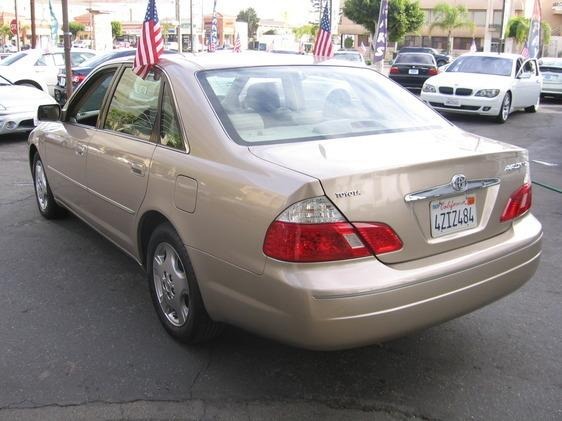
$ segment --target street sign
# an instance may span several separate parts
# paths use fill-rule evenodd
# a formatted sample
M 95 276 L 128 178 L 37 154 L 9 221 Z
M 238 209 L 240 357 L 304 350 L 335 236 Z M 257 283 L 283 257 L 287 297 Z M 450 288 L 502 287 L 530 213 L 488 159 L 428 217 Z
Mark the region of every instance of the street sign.
M 10 22 L 10 29 L 12 33 L 12 34 L 16 35 L 17 33 L 17 21 L 18 20 L 14 19 Z

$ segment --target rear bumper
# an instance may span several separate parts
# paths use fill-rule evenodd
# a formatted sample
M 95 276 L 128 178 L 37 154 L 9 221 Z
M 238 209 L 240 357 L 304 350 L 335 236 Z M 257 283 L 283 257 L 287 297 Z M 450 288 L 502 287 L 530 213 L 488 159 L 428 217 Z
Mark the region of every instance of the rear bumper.
M 389 78 L 407 89 L 420 90 L 425 82 L 430 76 L 427 75 L 417 76 L 398 75 L 390 74 Z
M 290 264 L 269 260 L 263 275 L 252 275 L 229 266 L 221 269 L 216 260 L 209 279 L 199 279 L 204 300 L 211 317 L 234 324 L 273 338 L 305 348 L 326 350 L 350 348 L 385 341 L 451 319 L 479 308 L 514 291 L 532 277 L 538 265 L 541 252 L 542 229 L 540 223 L 529 213 L 515 222 L 509 230 L 491 239 L 443 254 L 405 263 L 387 266 L 372 258 L 328 264 Z M 198 275 L 206 272 L 197 270 L 199 265 L 213 267 L 205 256 L 194 250 L 189 250 Z
M 541 94 L 554 95 L 562 95 L 562 82 L 558 83 L 548 83 L 545 81 L 542 86 L 541 93 Z

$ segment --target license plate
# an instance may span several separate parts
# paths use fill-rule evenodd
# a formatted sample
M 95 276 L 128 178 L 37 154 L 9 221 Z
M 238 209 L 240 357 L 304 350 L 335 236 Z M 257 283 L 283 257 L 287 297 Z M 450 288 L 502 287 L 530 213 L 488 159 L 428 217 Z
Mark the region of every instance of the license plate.
M 477 227 L 476 200 L 476 195 L 464 195 L 433 201 L 430 204 L 430 214 L 431 234 L 433 238 L 439 237 L 453 233 Z
M 409 69 L 409 74 L 416 75 L 420 74 L 419 73 L 419 69 Z
M 66 79 L 65 77 L 60 77 L 59 80 L 59 84 L 61 87 L 65 87 Z
M 461 100 L 455 99 L 446 99 L 444 103 L 445 105 L 450 106 L 459 107 L 461 106 L 460 101 Z
M 552 75 L 546 74 L 543 76 L 545 80 L 556 80 L 558 77 L 558 75 Z

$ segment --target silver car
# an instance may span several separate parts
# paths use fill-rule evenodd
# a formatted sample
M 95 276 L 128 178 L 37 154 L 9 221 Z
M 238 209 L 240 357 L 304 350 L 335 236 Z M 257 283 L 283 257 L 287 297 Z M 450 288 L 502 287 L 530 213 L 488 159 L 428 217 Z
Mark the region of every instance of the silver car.
M 527 150 L 464 132 L 452 125 L 417 98 L 373 70 L 333 62 L 315 66 L 311 57 L 286 55 L 207 55 L 199 57 L 166 57 L 143 80 L 133 73 L 131 60 L 108 63 L 94 70 L 61 111 L 58 105 L 39 106 L 38 117 L 43 122 L 29 137 L 29 156 L 40 213 L 47 218 L 58 217 L 67 208 L 137 261 L 146 271 L 154 306 L 162 324 L 174 338 L 191 343 L 212 338 L 225 322 L 295 345 L 315 349 L 341 349 L 379 342 L 465 314 L 514 291 L 532 277 L 540 260 L 542 227 L 529 211 L 532 201 Z
M 541 92 L 541 96 L 552 96 L 562 98 L 562 58 L 552 58 L 546 57 L 539 60 L 539 66 L 543 81 Z

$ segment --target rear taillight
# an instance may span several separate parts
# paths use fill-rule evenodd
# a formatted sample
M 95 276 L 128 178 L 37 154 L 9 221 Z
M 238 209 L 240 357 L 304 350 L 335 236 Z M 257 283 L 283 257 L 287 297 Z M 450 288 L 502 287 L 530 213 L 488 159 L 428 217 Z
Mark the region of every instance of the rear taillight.
M 399 72 L 399 68 L 395 66 L 392 66 L 390 69 L 390 74 L 398 74 Z
M 530 183 L 525 183 L 519 188 L 511 195 L 505 208 L 501 216 L 500 221 L 503 222 L 511 220 L 527 212 L 531 208 L 532 202 L 532 187 Z
M 428 73 L 428 75 L 432 75 L 431 76 L 439 74 L 438 73 L 438 69 L 436 68 L 429 68 Z
M 72 76 L 72 82 L 75 84 L 79 84 L 87 77 L 83 74 L 76 74 Z
M 263 250 L 266 255 L 279 260 L 293 262 L 320 262 L 342 260 L 371 256 L 375 253 L 379 254 L 397 250 L 402 247 L 402 243 L 394 231 L 388 225 L 373 223 L 361 223 L 353 224 L 349 223 L 331 202 L 326 197 L 318 197 L 299 202 L 289 207 L 269 226 L 264 241 Z
M 403 247 L 402 241 L 391 227 L 385 224 L 379 223 L 353 223 L 354 227 L 358 230 L 360 236 L 368 245 L 375 254 L 379 254 L 391 252 L 399 250 Z

